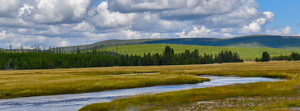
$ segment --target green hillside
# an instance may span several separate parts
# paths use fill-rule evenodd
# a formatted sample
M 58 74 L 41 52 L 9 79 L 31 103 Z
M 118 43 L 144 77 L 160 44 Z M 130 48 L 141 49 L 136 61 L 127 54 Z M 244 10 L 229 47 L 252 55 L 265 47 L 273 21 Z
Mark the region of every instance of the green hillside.
M 186 50 L 184 49 L 191 50 L 198 49 L 200 54 L 202 55 L 206 52 L 208 54 L 216 54 L 223 50 L 229 50 L 234 52 L 238 52 L 239 55 L 246 60 L 247 59 L 254 59 L 257 57 L 261 57 L 261 55 L 263 51 L 267 51 L 270 53 L 271 57 L 276 56 L 278 56 L 282 54 L 285 55 L 289 55 L 293 52 L 295 52 L 300 53 L 300 49 L 296 50 L 289 50 L 273 48 L 268 48 L 264 47 L 258 48 L 248 48 L 228 47 L 208 46 L 184 45 L 180 45 L 164 44 L 136 44 L 134 45 L 122 45 L 105 47 L 106 50 L 109 51 L 116 51 L 118 48 L 118 53 L 125 54 L 129 54 L 129 55 L 133 54 L 142 55 L 149 52 L 152 54 L 157 53 L 162 53 L 166 45 L 168 45 L 173 48 L 174 48 L 176 54 L 177 53 L 183 52 Z
M 294 36 L 283 36 L 265 35 L 252 35 L 248 36 L 239 37 L 223 39 L 217 38 L 179 38 L 160 40 L 154 40 L 141 43 L 139 44 L 176 44 L 189 45 L 208 46 L 212 46 L 231 47 L 240 47 L 249 48 L 264 47 L 277 48 L 293 50 L 294 49 L 300 49 L 300 37 Z
M 300 37 L 294 36 L 284 36 L 264 35 L 251 35 L 247 36 L 237 37 L 224 39 L 216 38 L 175 38 L 153 39 L 142 39 L 120 40 L 111 40 L 101 41 L 99 42 L 95 41 L 95 43 L 91 44 L 81 45 L 77 46 L 59 47 L 68 52 L 69 52 L 78 47 L 82 50 L 90 49 L 96 46 L 99 47 L 107 46 L 120 45 L 142 44 L 176 44 L 187 45 L 208 46 L 212 46 L 229 47 L 233 47 L 254 48 L 258 48 L 262 47 L 277 48 L 283 49 L 294 50 L 300 49 Z
M 59 47 L 60 48 L 69 52 L 73 50 L 73 49 L 75 50 L 79 47 L 80 50 L 86 50 L 87 48 L 90 49 L 96 47 L 94 46 L 101 47 L 106 46 L 121 45 L 136 44 L 138 44 L 150 41 L 159 40 L 166 40 L 164 39 L 137 39 L 121 40 L 114 39 L 110 40 L 107 40 L 98 42 L 91 44 L 81 45 L 75 46 Z

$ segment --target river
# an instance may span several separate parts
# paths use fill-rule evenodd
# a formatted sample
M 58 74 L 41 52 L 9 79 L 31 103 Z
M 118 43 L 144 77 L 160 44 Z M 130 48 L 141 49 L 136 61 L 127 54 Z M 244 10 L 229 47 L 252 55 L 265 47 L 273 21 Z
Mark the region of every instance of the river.
M 84 106 L 94 103 L 110 102 L 114 99 L 119 98 L 123 98 L 133 96 L 139 94 L 151 93 L 151 94 L 174 91 L 185 90 L 196 88 L 201 88 L 219 86 L 229 85 L 236 84 L 241 84 L 258 82 L 275 81 L 281 81 L 280 79 L 276 79 L 259 77 L 238 77 L 216 76 L 196 76 L 199 77 L 208 78 L 212 80 L 203 83 L 193 84 L 170 85 L 164 86 L 158 86 L 138 88 L 126 89 L 115 90 L 111 91 L 95 92 L 91 93 L 75 94 L 56 95 L 50 96 L 25 97 L 24 98 L 2 99 L 0 99 L 0 111 L 74 111 L 78 110 Z

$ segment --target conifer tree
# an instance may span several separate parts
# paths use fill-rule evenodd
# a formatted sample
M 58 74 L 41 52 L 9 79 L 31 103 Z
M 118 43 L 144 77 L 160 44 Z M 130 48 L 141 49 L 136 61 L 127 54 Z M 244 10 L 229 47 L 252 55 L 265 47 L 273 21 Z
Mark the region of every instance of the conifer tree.
M 263 52 L 262 55 L 262 61 L 265 62 L 270 61 L 270 56 L 268 52 Z

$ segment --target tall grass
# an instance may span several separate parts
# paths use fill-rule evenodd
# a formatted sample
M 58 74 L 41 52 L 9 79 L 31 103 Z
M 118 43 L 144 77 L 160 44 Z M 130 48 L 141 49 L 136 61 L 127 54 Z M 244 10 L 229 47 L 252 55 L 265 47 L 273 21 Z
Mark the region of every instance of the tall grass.
M 121 89 L 143 87 L 159 85 L 182 84 L 188 83 L 191 84 L 197 83 L 209 80 L 210 79 L 198 78 L 191 75 L 163 74 L 137 75 L 104 76 L 85 74 L 80 75 L 77 73 L 76 75 L 68 73 L 64 74 L 30 74 L 12 75 L 14 74 L 6 75 L 0 75 L 0 88 L 2 89 L 3 93 L 0 98 L 12 98 L 17 97 L 38 96 L 45 95 L 68 94 L 89 92 L 95 92 L 108 90 Z
M 177 110 L 172 108 L 179 106 L 184 106 L 185 104 L 194 103 L 192 102 L 211 100 L 228 98 L 233 97 L 238 97 L 242 96 L 246 97 L 257 96 L 271 96 L 294 95 L 298 95 L 291 87 L 299 83 L 300 81 L 283 81 L 281 82 L 264 82 L 248 84 L 244 84 L 227 86 L 223 86 L 208 88 L 193 89 L 189 90 L 173 92 L 164 93 L 152 95 L 139 95 L 134 97 L 117 100 L 107 103 L 94 104 L 83 107 L 80 111 L 108 110 L 126 110 L 132 108 L 139 110 L 145 110 L 149 108 L 156 107 L 164 109 L 168 109 Z
M 298 94 L 296 88 L 300 82 L 299 71 L 300 67 L 300 62 L 285 62 L 273 62 L 257 63 L 253 62 L 239 63 L 219 64 L 209 65 L 204 65 L 200 66 L 196 69 L 168 71 L 160 72 L 163 74 L 167 74 L 171 73 L 182 74 L 209 75 L 231 75 L 247 77 L 251 76 L 252 77 L 266 77 L 285 78 L 289 78 L 284 81 L 276 82 L 262 82 L 247 84 L 241 84 L 225 86 L 220 86 L 216 87 L 195 89 L 164 93 L 151 95 L 152 94 L 140 95 L 134 97 L 115 100 L 109 103 L 101 103 L 89 105 L 82 108 L 81 111 L 104 110 L 128 110 L 132 109 L 139 110 L 157 109 L 168 110 L 178 110 L 184 106 L 193 104 L 199 101 L 215 100 L 236 97 L 255 97 L 259 96 L 262 97 L 285 96 L 297 96 Z M 297 106 L 298 102 L 297 101 L 289 104 L 297 104 L 292 106 Z

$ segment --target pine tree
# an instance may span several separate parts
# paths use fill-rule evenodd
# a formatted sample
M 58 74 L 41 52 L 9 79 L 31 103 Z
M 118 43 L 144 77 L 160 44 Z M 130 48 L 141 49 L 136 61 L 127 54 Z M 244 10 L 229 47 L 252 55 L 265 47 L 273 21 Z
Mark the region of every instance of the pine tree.
M 263 62 L 267 62 L 270 61 L 270 56 L 268 52 L 263 52 L 262 55 L 262 60 Z
M 165 48 L 165 52 L 164 50 L 163 54 L 164 57 L 163 62 L 164 65 L 169 65 L 173 64 L 174 56 L 174 51 L 171 47 L 170 49 L 170 46 L 166 46 Z

